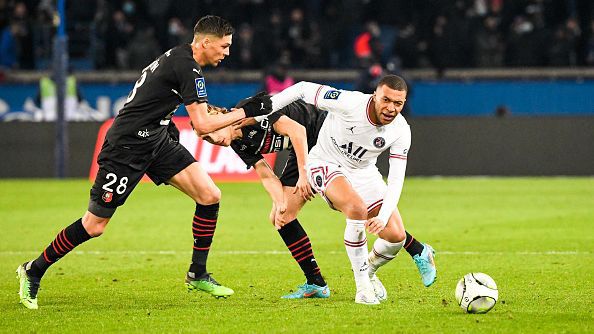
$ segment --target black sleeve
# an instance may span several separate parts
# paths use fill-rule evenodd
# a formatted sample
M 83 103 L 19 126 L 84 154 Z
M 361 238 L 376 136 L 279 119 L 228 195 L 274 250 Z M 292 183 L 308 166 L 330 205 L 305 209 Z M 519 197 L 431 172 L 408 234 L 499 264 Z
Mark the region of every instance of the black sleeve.
M 240 142 L 234 142 L 236 141 L 232 142 L 231 147 L 235 152 L 242 160 L 246 165 L 248 169 L 254 165 L 259 161 L 264 158 L 261 154 L 257 153 L 255 154 L 251 154 L 243 150 L 241 150 L 241 146 L 244 145 Z
M 307 112 L 308 114 L 307 108 L 305 103 L 298 101 L 296 101 L 269 115 L 267 118 L 271 125 L 278 121 L 279 118 L 284 115 L 293 120 L 303 125 L 307 117 Z
M 203 103 L 208 102 L 205 79 L 202 75 L 202 72 L 198 64 L 192 58 L 180 58 L 176 59 L 172 59 L 174 72 L 180 89 L 179 93 L 181 96 L 185 105 L 191 104 L 195 102 Z
M 286 107 L 282 109 L 269 115 L 267 118 L 269 123 L 272 125 L 277 122 L 280 117 L 286 115 L 283 113 L 283 109 L 287 108 Z

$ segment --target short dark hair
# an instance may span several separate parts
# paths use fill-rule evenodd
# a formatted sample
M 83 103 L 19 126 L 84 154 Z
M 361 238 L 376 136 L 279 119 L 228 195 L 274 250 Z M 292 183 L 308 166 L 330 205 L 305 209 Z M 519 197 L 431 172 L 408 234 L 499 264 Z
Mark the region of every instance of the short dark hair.
M 211 15 L 207 15 L 199 19 L 194 28 L 194 35 L 201 34 L 207 34 L 214 35 L 218 37 L 222 37 L 234 34 L 234 29 L 231 25 L 230 22 L 218 16 Z
M 407 84 L 406 83 L 402 77 L 395 75 L 391 74 L 385 76 L 378 82 L 377 87 L 382 87 L 380 86 L 386 85 L 390 88 L 395 90 L 404 91 L 408 92 Z

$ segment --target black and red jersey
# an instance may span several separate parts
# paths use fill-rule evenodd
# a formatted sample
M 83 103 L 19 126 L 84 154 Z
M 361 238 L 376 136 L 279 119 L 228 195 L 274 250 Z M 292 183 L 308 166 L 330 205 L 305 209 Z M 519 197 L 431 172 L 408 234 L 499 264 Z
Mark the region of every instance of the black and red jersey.
M 116 117 L 112 126 L 106 135 L 106 139 L 111 145 L 120 146 L 142 152 L 151 150 L 167 137 L 167 128 L 174 113 L 182 102 L 187 105 L 197 102 L 207 102 L 206 86 L 201 67 L 193 58 L 192 50 L 190 44 L 184 44 L 176 47 L 166 52 L 146 67 L 130 93 L 124 106 Z
M 262 154 L 277 152 L 285 149 L 294 150 L 288 137 L 281 135 L 274 131 L 273 124 L 282 116 L 286 116 L 305 127 L 307 135 L 308 149 L 311 149 L 316 143 L 319 130 L 328 112 L 319 109 L 314 106 L 298 100 L 277 111 L 261 122 L 254 125 L 247 126 L 242 128 L 242 138 L 237 139 L 232 142 L 231 146 L 241 159 L 250 167 L 263 158 Z

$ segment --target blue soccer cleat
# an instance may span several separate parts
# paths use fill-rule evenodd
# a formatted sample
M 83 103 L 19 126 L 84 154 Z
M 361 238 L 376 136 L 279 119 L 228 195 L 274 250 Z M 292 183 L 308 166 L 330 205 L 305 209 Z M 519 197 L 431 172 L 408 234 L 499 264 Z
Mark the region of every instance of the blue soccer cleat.
M 424 248 L 421 254 L 413 256 L 413 259 L 421 275 L 422 281 L 425 286 L 428 287 L 434 283 L 436 279 L 436 268 L 434 260 L 435 252 L 431 246 L 427 244 L 423 244 Z
M 310 284 L 304 283 L 303 285 L 299 285 L 297 291 L 283 296 L 280 298 L 287 299 L 293 299 L 314 298 L 330 298 L 330 290 L 328 286 L 319 286 L 315 284 Z

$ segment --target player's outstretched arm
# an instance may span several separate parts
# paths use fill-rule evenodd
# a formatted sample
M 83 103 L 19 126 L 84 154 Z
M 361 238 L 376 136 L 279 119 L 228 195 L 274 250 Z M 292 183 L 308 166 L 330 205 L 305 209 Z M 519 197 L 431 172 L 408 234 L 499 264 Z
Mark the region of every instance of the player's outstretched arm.
M 318 92 L 322 86 L 320 84 L 302 81 L 289 87 L 271 97 L 272 105 L 272 111 L 274 112 L 279 110 L 291 103 L 295 101 L 300 99 L 307 103 L 315 105 L 316 99 Z
M 314 196 L 312 189 L 307 180 L 306 166 L 308 154 L 308 150 L 307 137 L 305 127 L 286 116 L 283 115 L 273 124 L 274 130 L 278 133 L 289 137 L 294 149 L 296 155 L 299 173 L 299 177 L 295 188 L 294 193 L 299 192 L 301 196 L 304 200 L 311 200 Z
M 274 220 L 275 227 L 279 228 L 288 223 L 282 220 L 282 215 L 286 210 L 286 203 L 284 199 L 283 187 L 280 181 L 264 158 L 254 164 L 254 169 L 258 175 L 265 189 L 271 198 L 276 209 Z
M 241 109 L 237 109 L 236 111 L 224 114 L 209 115 L 206 103 L 195 102 L 186 106 L 187 110 L 194 128 L 198 135 L 204 135 L 234 123 L 246 117 L 245 112 Z
M 383 204 L 377 217 L 386 223 L 394 211 L 396 210 L 403 187 L 407 162 L 407 157 L 411 142 L 410 128 L 408 126 L 402 130 L 404 132 L 400 139 L 393 144 L 390 149 L 389 162 L 389 168 L 387 184 L 387 190 L 383 200 Z

